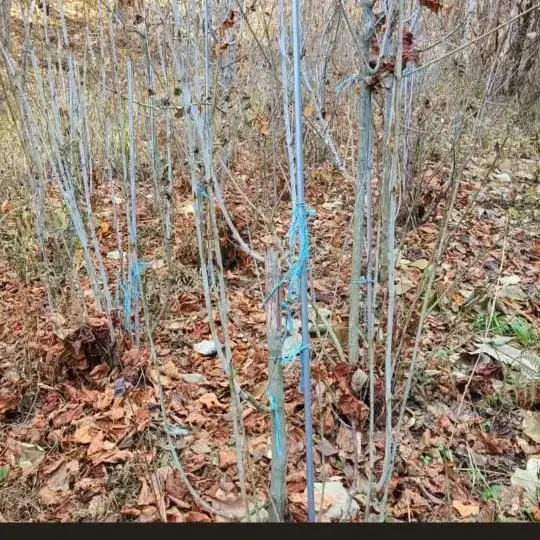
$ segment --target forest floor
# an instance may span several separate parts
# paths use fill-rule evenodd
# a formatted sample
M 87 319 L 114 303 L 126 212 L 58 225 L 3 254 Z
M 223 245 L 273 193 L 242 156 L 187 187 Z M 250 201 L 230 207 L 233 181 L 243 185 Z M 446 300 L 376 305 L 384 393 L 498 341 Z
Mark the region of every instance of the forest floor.
M 170 291 L 171 306 L 154 334 L 158 369 L 143 338 L 140 348 L 120 336 L 113 350 L 116 362 L 106 362 L 111 343 L 105 319 L 93 313 L 79 314 L 78 323 L 48 311 L 46 289 L 39 280 L 25 281 L 3 260 L 0 275 L 0 521 L 221 521 L 194 501 L 170 459 L 159 404 L 158 368 L 169 426 L 188 479 L 199 495 L 219 512 L 240 517 L 244 515 L 232 438 L 229 384 L 218 358 L 201 356 L 192 349 L 195 343 L 211 338 L 196 266 Z M 491 170 L 492 154 L 471 161 L 464 174 L 450 225 L 450 242 L 433 286 L 438 303 L 427 318 L 421 346 L 421 372 L 412 390 L 389 495 L 387 521 L 467 521 L 540 520 L 537 473 L 540 462 L 540 423 L 538 381 L 540 369 L 540 189 L 538 161 L 516 146 Z M 316 480 L 328 486 L 322 504 L 323 520 L 338 519 L 343 508 L 340 489 L 349 489 L 355 494 L 348 520 L 363 520 L 368 459 L 367 406 L 351 389 L 352 368 L 340 360 L 332 339 L 314 337 L 312 344 Z M 307 200 L 316 213 L 311 222 L 311 271 L 317 306 L 330 310 L 338 336 L 346 323 L 350 257 L 349 225 L 354 193 L 330 167 L 307 170 Z M 262 269 L 242 257 L 231 263 L 226 275 L 229 293 L 231 346 L 239 385 L 262 402 L 268 373 Z M 306 521 L 305 464 L 302 396 L 298 389 L 299 367 L 296 362 L 285 370 L 287 427 L 289 520 Z M 396 328 L 400 329 L 434 250 L 444 210 L 442 201 L 427 221 L 405 234 L 398 265 L 399 293 Z M 270 417 L 245 402 L 243 413 L 250 465 L 248 469 L 249 499 L 268 503 L 270 452 Z M 152 239 L 160 237 L 157 222 L 143 219 L 151 198 L 141 191 L 140 223 L 149 282 L 158 283 L 167 270 Z M 110 217 L 110 202 L 106 184 L 95 202 L 102 218 L 98 230 L 111 277 L 119 264 Z M 186 230 L 194 230 L 188 197 L 179 202 L 174 245 L 178 260 L 187 261 Z M 395 393 L 398 408 L 416 331 L 414 316 L 400 352 Z M 380 474 L 384 445 L 384 413 L 379 381 L 376 388 L 375 476 Z M 244 201 L 237 191 L 226 194 L 234 218 L 250 220 Z M 243 182 L 256 172 L 242 155 L 233 172 Z M 427 180 L 435 196 L 443 186 L 445 172 L 433 169 Z M 273 220 L 278 234 L 286 234 L 287 218 Z M 376 517 L 382 510 L 378 493 L 372 505 Z M 88 284 L 82 282 L 82 294 L 89 297 Z M 77 313 L 75 301 L 65 312 Z M 2 210 L 7 213 L 12 202 L 6 201 Z M 163 302 L 159 288 L 152 294 Z

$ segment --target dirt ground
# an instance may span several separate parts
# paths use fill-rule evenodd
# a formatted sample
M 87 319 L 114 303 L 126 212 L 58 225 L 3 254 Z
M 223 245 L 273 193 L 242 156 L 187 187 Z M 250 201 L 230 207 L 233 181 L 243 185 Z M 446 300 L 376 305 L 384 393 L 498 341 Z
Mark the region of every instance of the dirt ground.
M 170 308 L 154 335 L 158 363 L 154 362 L 145 342 L 138 348 L 119 332 L 113 345 L 104 318 L 89 312 L 75 322 L 49 313 L 45 286 L 35 279 L 25 283 L 5 260 L 0 266 L 0 519 L 6 521 L 221 521 L 244 516 L 232 439 L 229 384 L 218 359 L 195 354 L 192 346 L 210 335 L 193 249 L 185 239 L 193 219 L 188 210 L 176 224 L 175 249 L 187 261 L 171 293 Z M 540 462 L 539 376 L 540 190 L 538 161 L 511 147 L 507 157 L 490 173 L 491 155 L 472 160 L 462 180 L 451 225 L 451 240 L 435 280 L 436 303 L 427 320 L 419 354 L 422 368 L 414 383 L 388 499 L 387 521 L 490 521 L 539 520 L 537 467 Z M 316 479 L 329 487 L 322 508 L 323 520 L 339 507 L 340 488 L 353 492 L 355 514 L 346 520 L 362 521 L 368 470 L 367 403 L 350 388 L 355 369 L 340 361 L 332 339 L 312 338 Z M 329 309 L 339 338 L 346 320 L 350 261 L 344 243 L 353 204 L 353 192 L 334 171 L 325 168 L 308 170 L 307 200 L 316 213 L 311 222 L 312 276 L 317 306 Z M 252 262 L 232 251 L 227 277 L 234 362 L 240 386 L 258 399 L 264 400 L 267 364 L 263 292 Z M 443 210 L 442 202 L 428 221 L 419 224 L 405 236 L 398 263 L 399 295 L 396 326 L 403 325 L 434 249 Z M 285 371 L 287 427 L 289 520 L 306 521 L 302 394 L 298 390 L 298 367 L 295 362 Z M 243 412 L 249 457 L 248 480 L 250 501 L 268 502 L 270 451 L 270 417 L 245 402 Z M 400 348 L 395 396 L 401 396 L 416 332 L 414 315 Z M 375 474 L 380 474 L 384 444 L 382 381 L 378 381 L 376 392 Z M 168 451 L 164 429 L 168 429 L 192 488 L 217 512 L 211 513 L 192 498 Z M 149 231 L 145 254 L 151 283 L 157 283 L 164 270 Z M 104 224 L 100 230 L 109 272 L 116 268 L 112 231 Z M 242 216 L 243 200 L 235 193 L 228 194 L 234 216 Z M 160 407 L 159 381 L 163 387 L 168 426 L 164 425 Z M 434 195 L 444 182 L 434 171 L 429 179 Z M 248 176 L 253 168 L 246 156 L 235 167 Z M 382 510 L 379 493 L 372 502 L 375 520 Z M 276 230 L 286 233 L 287 218 L 276 219 Z M 179 208 L 189 208 L 189 197 L 180 194 Z M 106 215 L 107 201 L 105 186 L 100 208 Z M 364 357 L 359 368 L 367 369 Z

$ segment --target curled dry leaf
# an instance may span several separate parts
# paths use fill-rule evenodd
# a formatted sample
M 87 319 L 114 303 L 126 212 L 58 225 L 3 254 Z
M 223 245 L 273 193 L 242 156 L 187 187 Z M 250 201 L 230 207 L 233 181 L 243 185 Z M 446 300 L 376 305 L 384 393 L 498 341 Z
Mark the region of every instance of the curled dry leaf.
M 344 393 L 339 397 L 338 406 L 342 414 L 348 417 L 351 422 L 354 421 L 358 427 L 363 426 L 367 420 L 369 412 L 367 405 L 349 393 Z
M 181 506 L 179 507 L 184 509 L 189 508 L 189 503 L 185 500 L 190 496 L 187 489 L 178 472 L 170 467 L 165 480 L 165 485 L 164 489 L 167 496 L 171 497 L 171 500 L 177 504 L 176 501 L 181 501 Z
M 92 456 L 92 462 L 97 465 L 105 463 L 112 464 L 127 461 L 133 457 L 132 452 L 125 450 L 112 450 L 108 451 L 104 451 L 100 452 Z
M 364 390 L 365 386 L 369 379 L 368 375 L 361 369 L 357 369 L 354 373 L 351 379 L 351 388 L 356 396 L 360 398 Z
M 149 486 L 145 478 L 141 478 L 141 489 L 139 493 L 138 500 L 138 505 L 143 506 L 151 505 L 155 504 L 155 495 L 153 491 Z
M 223 21 L 222 25 L 223 29 L 229 29 L 233 27 L 236 21 L 236 15 L 235 11 L 231 10 L 230 10 L 228 14 L 226 19 Z
M 483 444 L 488 453 L 498 455 L 503 454 L 504 450 L 502 446 L 503 440 L 501 439 L 497 439 L 493 434 L 481 431 L 480 433 L 481 435 Z
M 409 489 L 405 489 L 400 499 L 394 507 L 393 510 L 394 516 L 399 518 L 411 515 L 418 517 L 429 511 L 432 505 L 429 502 L 416 492 Z

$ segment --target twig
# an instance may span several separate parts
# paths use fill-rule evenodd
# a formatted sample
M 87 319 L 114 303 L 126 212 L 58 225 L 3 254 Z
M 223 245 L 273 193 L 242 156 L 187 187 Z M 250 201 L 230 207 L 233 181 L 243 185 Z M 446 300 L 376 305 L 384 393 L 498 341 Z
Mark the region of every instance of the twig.
M 429 62 L 420 66 L 414 70 L 405 74 L 406 77 L 413 75 L 457 53 L 480 41 L 491 34 L 505 27 L 529 13 L 539 8 L 540 7 L 540 3 L 538 3 L 533 6 L 525 10 L 514 17 L 481 35 L 476 38 Z

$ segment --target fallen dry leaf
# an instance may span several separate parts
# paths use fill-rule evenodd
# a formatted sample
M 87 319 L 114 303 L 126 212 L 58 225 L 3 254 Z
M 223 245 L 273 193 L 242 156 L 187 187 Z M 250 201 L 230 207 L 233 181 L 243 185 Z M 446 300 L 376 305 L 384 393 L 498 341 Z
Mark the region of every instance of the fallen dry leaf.
M 211 497 L 212 505 L 216 510 L 224 514 L 226 514 L 239 519 L 243 518 L 245 514 L 245 507 L 243 502 L 241 498 L 233 495 L 231 497 L 223 500 Z
M 453 501 L 452 506 L 459 513 L 461 517 L 465 518 L 473 516 L 477 516 L 480 512 L 479 506 L 474 504 L 466 504 L 460 501 Z
M 39 490 L 38 494 L 38 498 L 41 504 L 48 506 L 52 506 L 57 505 L 62 503 L 69 497 L 69 493 L 59 490 L 54 490 L 46 486 Z
M 45 457 L 45 450 L 38 445 L 25 443 L 20 443 L 20 450 L 21 452 L 19 460 L 19 466 L 24 469 L 30 469 L 37 466 L 42 462 Z
M 175 380 L 179 380 L 181 377 L 180 371 L 173 360 L 166 360 L 161 367 L 161 370 L 163 374 L 171 379 Z
M 335 497 L 329 496 L 327 494 L 323 497 L 322 493 L 319 491 L 314 493 L 314 500 L 317 513 L 322 510 L 324 511 L 329 509 L 333 503 L 337 500 Z M 305 491 L 302 493 L 291 493 L 289 496 L 289 501 L 296 504 L 300 504 L 307 507 L 307 494 Z
M 93 495 L 97 494 L 102 491 L 105 487 L 106 483 L 106 478 L 91 478 L 85 477 L 75 483 L 74 488 L 74 492 L 82 492 L 88 495 Z
M 73 437 L 73 441 L 80 444 L 90 444 L 94 439 L 97 435 L 99 431 L 95 425 L 91 423 L 85 423 L 77 428 Z
M 79 474 L 79 461 L 73 460 L 67 463 L 63 463 L 51 476 L 47 481 L 47 487 L 53 490 L 69 491 L 70 487 L 70 482 Z
M 498 455 L 504 453 L 504 448 L 503 450 L 502 443 L 503 443 L 502 439 L 497 439 L 493 434 L 482 431 L 480 433 L 483 441 L 482 441 L 488 453 Z
M 394 516 L 399 518 L 403 517 L 407 517 L 410 515 L 417 517 L 422 515 L 430 510 L 431 504 L 419 494 L 407 488 L 403 492 L 399 500 L 393 509 Z
M 419 259 L 415 261 L 410 263 L 409 266 L 417 268 L 420 270 L 425 270 L 429 265 L 429 261 L 426 259 Z
M 399 282 L 397 283 L 395 287 L 395 291 L 397 295 L 403 295 L 415 287 L 415 284 L 411 281 L 405 278 L 401 278 Z
M 155 504 L 155 496 L 152 490 L 149 486 L 145 478 L 142 478 L 141 481 L 141 490 L 140 490 L 137 502 L 139 506 L 143 506 Z
M 538 502 L 538 494 L 540 491 L 540 457 L 536 456 L 528 459 L 525 469 L 516 468 L 510 479 L 511 485 L 523 490 L 523 499 L 527 505 L 536 505 Z
M 115 421 L 119 420 L 125 416 L 125 411 L 124 407 L 120 406 L 114 406 L 106 413 L 105 417 L 106 416 L 112 420 Z
M 355 499 L 351 497 L 347 489 L 344 487 L 342 479 L 336 477 L 335 479 L 322 483 L 315 483 L 314 487 L 316 510 L 320 511 L 321 502 L 317 502 L 319 498 L 324 498 L 322 504 L 326 507 L 323 512 L 321 518 L 322 522 L 328 522 L 337 520 L 354 518 L 358 511 L 359 507 Z M 330 502 L 329 506 L 326 502 Z
M 171 469 L 168 472 L 165 482 L 165 493 L 176 503 L 177 500 L 181 502 L 180 508 L 185 509 L 190 507 L 186 500 L 189 496 L 188 491 L 184 483 L 181 479 L 179 471 Z
M 99 223 L 99 231 L 100 235 L 104 236 L 108 234 L 110 230 L 110 224 L 107 222 L 103 221 Z
M 113 402 L 114 398 L 114 388 L 107 388 L 105 392 L 101 393 L 97 401 L 94 406 L 98 409 L 102 411 L 110 407 Z
M 540 412 L 536 411 L 526 411 L 524 415 L 523 427 L 523 431 L 525 435 L 526 435 L 537 444 L 540 444 Z
M 198 401 L 209 410 L 213 409 L 215 407 L 222 409 L 227 408 L 227 406 L 220 403 L 215 393 L 206 393 L 199 397 Z
M 365 403 L 358 399 L 350 393 L 344 393 L 339 397 L 338 406 L 342 414 L 348 417 L 350 421 L 354 421 L 359 428 L 364 425 L 368 418 L 369 409 Z
M 317 450 L 325 457 L 330 457 L 339 453 L 339 450 L 329 442 L 325 439 L 323 441 L 316 446 Z
M 210 517 L 206 514 L 204 514 L 200 512 L 195 511 L 191 511 L 189 512 L 188 512 L 185 518 L 186 523 L 187 522 L 198 522 L 196 523 L 203 522 L 210 523 L 211 521 Z
M 197 454 L 207 454 L 211 452 L 212 451 L 211 447 L 207 444 L 207 442 L 203 440 L 200 440 L 196 442 L 190 447 L 193 452 Z
M 125 450 L 115 450 L 110 452 L 105 451 L 98 454 L 92 457 L 92 462 L 95 464 L 107 463 L 112 464 L 123 462 L 132 459 L 133 453 L 129 451 Z
M 88 512 L 93 520 L 98 520 L 105 512 L 107 502 L 107 498 L 105 494 L 101 493 L 96 495 L 92 497 L 88 504 Z
M 92 439 L 88 448 L 87 452 L 88 456 L 95 454 L 104 450 L 108 451 L 113 449 L 115 445 L 112 442 L 104 440 L 104 435 L 102 431 L 98 431 Z
M 236 464 L 236 454 L 234 450 L 230 449 L 223 449 L 219 451 L 219 464 L 221 468 L 225 468 L 231 465 Z

